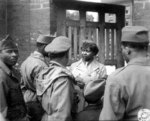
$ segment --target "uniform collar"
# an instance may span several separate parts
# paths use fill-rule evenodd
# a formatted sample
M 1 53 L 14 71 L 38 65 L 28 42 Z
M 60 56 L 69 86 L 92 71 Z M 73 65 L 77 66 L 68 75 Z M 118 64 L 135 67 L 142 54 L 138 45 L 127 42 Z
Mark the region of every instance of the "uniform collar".
M 5 63 L 0 60 L 0 69 L 1 67 L 3 71 L 4 71 L 9 75 L 11 75 L 12 74 L 10 69 L 7 67 Z
M 74 78 L 72 74 L 72 73 L 65 68 L 62 68 L 65 66 L 63 66 L 59 63 L 55 61 L 50 61 L 50 64 L 48 68 L 46 68 L 42 71 L 41 72 L 37 80 L 37 89 L 36 87 L 37 91 L 37 95 L 41 95 L 39 96 L 43 95 L 43 94 L 52 83 L 57 79 L 61 77 L 67 77 L 71 78 L 71 82 L 72 80 L 74 84 L 75 82 L 74 83 Z
M 94 57 L 93 62 L 92 60 L 88 66 L 92 67 L 92 70 L 95 70 L 100 67 L 98 66 L 99 64 L 95 58 Z M 85 64 L 86 63 L 82 60 L 84 59 L 80 59 L 78 64 L 77 65 L 77 69 L 79 67 L 80 69 L 80 65 Z
M 13 81 L 17 81 L 20 80 L 21 76 L 18 70 L 12 67 L 13 68 L 8 68 L 8 67 L 5 63 L 0 60 L 0 68 L 8 75 L 17 79 Z
M 87 63 L 81 58 L 79 61 L 78 65 Z M 96 62 L 95 58 L 88 64 L 92 64 Z
M 45 59 L 43 55 L 39 52 L 37 51 L 33 51 L 35 52 L 31 53 L 31 56 L 35 58 L 41 59 L 41 60 L 45 61 Z
M 65 68 L 66 67 L 61 64 L 55 61 L 50 61 L 50 65 L 54 65 Z
M 117 75 L 119 73 L 128 67 L 132 65 L 139 65 L 146 66 L 150 66 L 150 57 L 137 57 L 139 58 L 135 58 L 129 61 L 129 62 L 126 66 L 119 68 L 110 75 L 109 77 Z
M 129 61 L 127 65 L 123 67 L 121 67 L 116 70 L 110 75 L 108 76 L 110 77 L 114 76 L 118 74 L 122 71 L 128 67 L 132 65 L 140 65 L 145 66 L 143 65 L 148 66 L 150 66 L 150 57 L 137 57 L 139 58 L 135 58 Z
M 135 58 L 130 61 L 127 65 L 127 66 L 130 65 L 150 65 L 150 57 L 137 57 L 139 58 Z

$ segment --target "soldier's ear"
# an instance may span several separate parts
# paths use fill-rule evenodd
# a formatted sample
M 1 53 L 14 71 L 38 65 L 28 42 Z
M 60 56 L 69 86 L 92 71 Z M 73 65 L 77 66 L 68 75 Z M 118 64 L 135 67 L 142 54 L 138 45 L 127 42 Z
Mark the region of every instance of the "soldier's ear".
M 131 53 L 131 48 L 127 46 L 125 47 L 126 53 L 126 54 L 130 55 Z
M 129 50 L 128 53 L 129 56 L 131 54 L 131 50 Z

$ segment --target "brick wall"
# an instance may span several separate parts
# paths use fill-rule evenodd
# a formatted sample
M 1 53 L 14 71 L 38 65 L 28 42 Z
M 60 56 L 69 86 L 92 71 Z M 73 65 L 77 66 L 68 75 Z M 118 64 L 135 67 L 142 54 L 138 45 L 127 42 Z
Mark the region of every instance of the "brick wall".
M 141 25 L 146 27 L 150 30 L 150 0 L 134 0 L 134 8 L 133 21 L 133 25 Z M 149 41 L 150 39 L 150 32 L 149 33 Z M 150 45 L 149 47 L 149 54 L 150 52 Z
M 7 6 L 7 1 L 5 0 L 0 0 L 0 38 L 2 38 L 6 33 L 6 26 L 7 22 L 6 19 L 7 13 L 7 9 L 6 4 Z
M 146 26 L 150 31 L 150 1 L 148 0 L 134 0 L 134 9 L 133 20 L 133 24 L 136 25 L 141 25 Z
M 41 33 L 50 34 L 50 5 L 49 0 L 31 0 L 30 5 L 30 25 L 31 33 Z
M 8 27 L 7 32 L 17 40 L 18 40 L 19 46 L 20 56 L 19 60 L 19 64 L 23 62 L 22 61 L 26 59 L 27 55 L 28 57 L 30 53 L 35 50 L 36 46 L 35 47 L 36 41 L 36 39 L 40 33 L 49 34 L 50 34 L 50 4 L 49 0 L 9 0 L 9 2 L 7 2 L 8 13 L 7 24 L 8 22 L 7 29 Z
M 0 27 L 0 36 L 2 33 L 2 35 L 6 34 L 6 31 L 16 39 L 17 39 L 19 44 L 20 56 L 19 63 L 21 63 L 30 53 L 32 51 L 35 49 L 35 41 L 37 37 L 40 33 L 51 34 L 55 34 L 56 30 L 56 10 L 57 10 L 51 1 L 52 0 L 0 0 Z M 143 25 L 149 28 L 150 30 L 150 13 L 149 15 L 150 9 L 150 1 L 148 0 L 134 0 L 133 19 L 133 25 Z M 7 4 L 7 22 L 6 19 L 6 2 Z M 7 28 L 6 26 L 7 23 Z
M 30 20 L 29 3 L 25 1 L 17 0 L 11 0 L 11 1 L 9 0 L 9 2 L 7 2 L 7 33 L 11 35 L 13 38 L 17 40 L 19 45 L 20 56 L 19 63 L 20 61 L 21 60 L 25 58 L 28 54 L 30 50 L 30 42 L 29 37 L 30 39 L 29 35 L 30 31 Z

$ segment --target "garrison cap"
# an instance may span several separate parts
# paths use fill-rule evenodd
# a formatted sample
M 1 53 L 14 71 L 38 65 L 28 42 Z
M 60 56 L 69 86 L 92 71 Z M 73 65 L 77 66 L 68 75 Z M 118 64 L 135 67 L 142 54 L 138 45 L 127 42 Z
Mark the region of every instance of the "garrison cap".
M 88 82 L 84 89 L 84 94 L 85 100 L 89 103 L 95 103 L 100 100 L 103 95 L 105 86 L 105 81 L 97 80 L 92 80 L 94 81 L 90 81 L 89 84 Z
M 142 26 L 127 26 L 123 28 L 122 31 L 122 37 L 121 41 L 124 42 L 128 42 L 143 43 L 149 43 L 148 30 L 146 27 Z
M 55 37 L 47 35 L 40 35 L 37 39 L 37 41 L 35 42 L 43 44 L 48 44 L 52 42 L 52 41 Z
M 68 38 L 64 36 L 59 36 L 57 37 L 50 43 L 45 47 L 45 51 L 49 53 L 59 53 L 64 52 L 70 49 L 71 45 L 71 40 Z
M 1 40 L 0 43 L 0 50 L 11 49 L 18 49 L 18 45 L 17 44 L 10 36 L 11 35 L 6 35 L 6 37 Z

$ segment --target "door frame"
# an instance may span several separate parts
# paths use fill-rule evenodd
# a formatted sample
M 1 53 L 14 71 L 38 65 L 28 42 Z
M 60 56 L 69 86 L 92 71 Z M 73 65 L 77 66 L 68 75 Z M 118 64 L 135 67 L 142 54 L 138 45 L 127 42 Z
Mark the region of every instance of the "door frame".
M 94 3 L 78 1 L 71 1 L 65 0 L 67 1 L 61 0 L 53 0 L 57 10 L 56 15 L 57 13 L 57 36 L 62 35 L 66 36 L 67 27 L 70 23 L 66 18 L 66 10 L 76 10 L 80 11 L 80 20 L 77 22 L 73 22 L 78 26 L 80 27 L 80 46 L 81 46 L 82 42 L 81 40 L 84 40 L 85 38 L 85 32 L 88 22 L 86 22 L 86 11 L 91 11 L 100 13 L 99 14 L 99 18 L 98 27 L 100 28 L 99 39 L 100 37 L 99 44 L 99 53 L 98 55 L 100 62 L 105 64 L 106 65 L 115 65 L 117 68 L 120 67 L 124 66 L 124 61 L 122 57 L 121 50 L 121 30 L 125 25 L 125 6 L 120 5 L 106 4 L 98 3 Z M 106 40 L 105 35 L 105 30 L 108 29 L 115 29 L 116 33 L 116 40 L 117 44 L 115 48 L 116 48 L 117 53 L 116 54 L 116 59 L 109 60 L 108 58 L 106 61 L 105 52 L 105 45 L 104 47 L 105 42 L 104 37 Z M 106 23 L 105 20 L 105 13 L 111 13 L 116 14 L 116 23 Z M 96 22 L 95 24 L 97 24 Z

